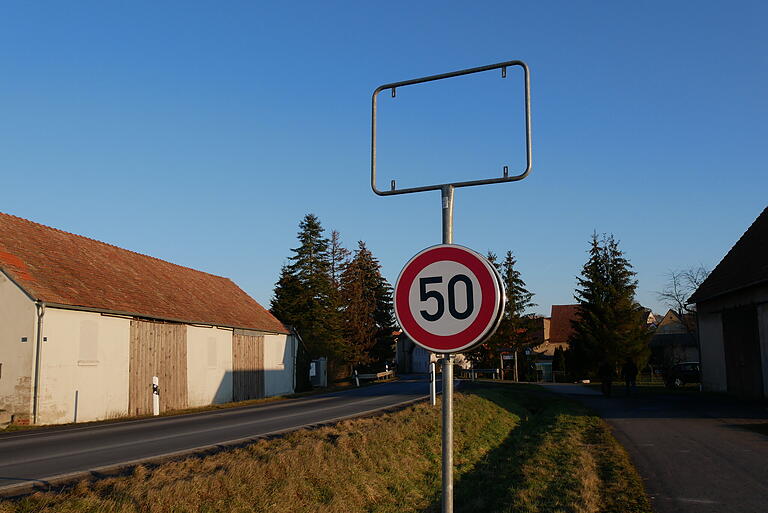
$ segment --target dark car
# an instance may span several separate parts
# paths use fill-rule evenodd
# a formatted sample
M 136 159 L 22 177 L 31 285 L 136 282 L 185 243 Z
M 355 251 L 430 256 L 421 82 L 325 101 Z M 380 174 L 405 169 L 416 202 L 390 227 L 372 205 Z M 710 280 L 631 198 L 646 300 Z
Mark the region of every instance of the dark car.
M 667 372 L 665 376 L 665 381 L 668 388 L 677 388 L 689 383 L 699 383 L 701 378 L 700 375 L 700 366 L 699 362 L 684 362 L 672 366 Z

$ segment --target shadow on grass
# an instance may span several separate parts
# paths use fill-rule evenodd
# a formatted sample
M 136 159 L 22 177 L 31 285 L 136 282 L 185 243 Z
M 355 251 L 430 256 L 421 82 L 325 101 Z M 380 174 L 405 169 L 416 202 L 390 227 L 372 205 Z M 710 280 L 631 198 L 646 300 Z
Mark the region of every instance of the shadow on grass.
M 488 513 L 499 511 L 532 511 L 573 511 L 564 501 L 568 490 L 574 486 L 569 479 L 554 479 L 536 492 L 535 504 L 526 504 L 526 478 L 523 469 L 541 447 L 557 416 L 562 411 L 565 404 L 573 404 L 546 391 L 532 387 L 518 388 L 504 384 L 474 383 L 462 387 L 462 392 L 477 394 L 520 417 L 520 424 L 509 433 L 508 437 L 470 470 L 460 475 L 454 482 L 454 503 L 456 511 L 481 511 Z M 423 513 L 435 513 L 441 511 L 441 499 L 439 495 Z M 548 503 L 554 509 L 540 508 Z
M 454 486 L 455 511 L 542 513 L 573 513 L 598 510 L 605 513 L 651 513 L 651 508 L 641 480 L 624 451 L 612 436 L 608 427 L 593 411 L 574 401 L 540 388 L 520 387 L 513 385 L 470 384 L 461 392 L 476 394 L 519 416 L 520 422 L 499 445 L 489 452 L 473 467 L 464 471 L 458 466 Z M 422 513 L 437 513 L 441 507 L 440 497 L 436 497 Z

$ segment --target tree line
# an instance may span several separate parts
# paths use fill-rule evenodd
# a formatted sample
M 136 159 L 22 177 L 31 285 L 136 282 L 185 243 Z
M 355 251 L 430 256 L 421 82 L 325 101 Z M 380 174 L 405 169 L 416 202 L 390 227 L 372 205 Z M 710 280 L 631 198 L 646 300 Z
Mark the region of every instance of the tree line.
M 292 248 L 288 263 L 282 266 L 271 303 L 271 312 L 284 323 L 297 329 L 303 342 L 297 364 L 297 388 L 307 388 L 309 360 L 322 356 L 327 358 L 329 377 L 338 378 L 349 374 L 353 366 L 369 366 L 393 357 L 393 333 L 395 329 L 392 302 L 392 288 L 380 271 L 380 264 L 363 241 L 359 241 L 356 250 L 350 251 L 343 246 L 340 234 L 335 230 L 327 237 L 318 217 L 308 213 L 299 224 L 298 247 Z
M 392 287 L 382 275 L 379 261 L 361 240 L 352 252 L 343 246 L 340 234 L 333 229 L 328 237 L 317 216 L 308 213 L 299 224 L 298 245 L 281 269 L 271 303 L 271 311 L 281 321 L 297 329 L 304 343 L 297 364 L 297 386 L 306 386 L 309 362 L 313 358 L 324 356 L 328 358 L 329 374 L 332 378 L 340 378 L 350 373 L 353 367 L 373 367 L 394 358 L 394 334 L 398 328 L 393 313 Z M 634 299 L 637 286 L 636 274 L 613 235 L 594 235 L 590 239 L 589 257 L 582 269 L 574 296 L 579 305 L 568 350 L 555 352 L 552 369 L 567 372 L 570 377 L 593 377 L 609 369 L 618 370 L 623 363 L 631 359 L 639 369 L 644 366 L 649 354 L 648 343 L 650 335 L 644 319 L 648 312 Z M 506 309 L 494 336 L 465 356 L 477 367 L 497 368 L 501 353 L 517 353 L 520 380 L 536 380 L 534 348 L 543 342 L 543 325 L 540 317 L 529 312 L 536 305 L 517 267 L 517 261 L 512 252 L 508 250 L 501 261 L 492 251 L 486 257 L 498 270 L 505 288 Z

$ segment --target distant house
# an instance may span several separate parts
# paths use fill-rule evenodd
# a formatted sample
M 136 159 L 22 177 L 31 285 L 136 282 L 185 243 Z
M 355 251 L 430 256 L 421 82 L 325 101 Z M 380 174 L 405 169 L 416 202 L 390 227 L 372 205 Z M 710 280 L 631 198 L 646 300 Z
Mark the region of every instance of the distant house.
M 689 301 L 696 304 L 701 352 L 702 387 L 707 390 L 724 391 L 746 398 L 768 398 L 768 207 L 758 217 L 691 297 Z
M 158 376 L 162 411 L 289 393 L 294 389 L 294 362 L 297 342 L 285 326 L 229 279 L 180 266 L 6 214 L 0 214 L 0 408 L 20 423 L 50 424 L 147 414 L 152 412 L 152 379 Z
M 552 366 L 555 349 L 567 350 L 569 346 L 569 339 L 573 331 L 572 323 L 576 318 L 579 304 L 572 305 L 551 305 L 551 318 L 540 318 L 540 328 L 534 332 L 543 334 L 543 339 L 541 343 L 535 346 L 533 350 L 536 356 L 535 365 L 539 379 L 543 381 L 554 381 Z
M 697 329 L 694 316 L 687 314 L 681 319 L 677 313 L 670 309 L 661 319 L 658 323 L 650 341 L 651 353 L 651 361 L 655 366 L 667 367 L 682 362 L 699 361 L 699 355 L 697 337 L 696 333 Z

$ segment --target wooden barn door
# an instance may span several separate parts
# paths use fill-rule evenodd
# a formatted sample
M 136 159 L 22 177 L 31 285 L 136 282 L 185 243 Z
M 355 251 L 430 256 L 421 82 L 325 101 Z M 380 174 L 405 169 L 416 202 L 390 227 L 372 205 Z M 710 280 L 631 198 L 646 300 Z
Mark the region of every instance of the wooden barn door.
M 763 382 L 756 305 L 749 305 L 743 307 L 723 311 L 722 318 L 724 347 L 726 366 L 726 375 L 728 392 L 744 398 L 751 398 L 756 399 L 763 398 Z
M 264 348 L 264 335 L 249 335 L 239 329 L 234 331 L 232 341 L 233 377 L 233 391 L 234 401 L 240 401 L 265 397 Z
M 154 375 L 159 378 L 160 398 L 160 412 L 187 407 L 187 358 L 186 325 L 178 324 L 131 320 L 129 372 L 129 412 L 133 415 L 152 414 L 152 379 Z

